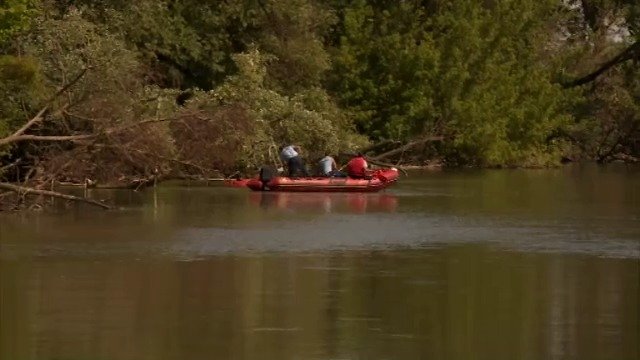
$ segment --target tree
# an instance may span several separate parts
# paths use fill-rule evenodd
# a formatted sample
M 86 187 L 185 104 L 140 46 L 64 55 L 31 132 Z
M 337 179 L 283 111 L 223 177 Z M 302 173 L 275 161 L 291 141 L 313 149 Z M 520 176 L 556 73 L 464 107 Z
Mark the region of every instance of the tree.
M 312 80 L 291 82 L 289 87 L 285 74 L 277 70 L 281 63 L 275 55 L 260 51 L 260 42 L 250 51 L 232 56 L 237 73 L 226 77 L 224 82 L 213 91 L 189 88 L 192 97 L 181 104 L 176 103 L 177 89 L 157 87 L 155 81 L 150 80 L 144 57 L 135 46 L 127 46 L 128 33 L 110 31 L 111 26 L 95 19 L 117 19 L 119 15 L 110 13 L 114 9 L 98 12 L 93 9 L 56 3 L 58 7 L 46 8 L 28 35 L 21 37 L 22 61 L 28 57 L 34 60 L 34 78 L 45 96 L 24 95 L 32 102 L 26 106 L 24 101 L 11 100 L 16 109 L 15 122 L 9 129 L 13 135 L 0 140 L 0 144 L 14 159 L 28 153 L 30 159 L 28 177 L 33 180 L 51 179 L 77 182 L 87 180 L 101 184 L 137 184 L 152 179 L 198 174 L 209 176 L 215 170 L 230 173 L 239 167 L 249 172 L 274 158 L 277 144 L 290 141 L 303 145 L 313 157 L 326 149 L 348 149 L 363 143 L 363 138 L 354 134 L 348 120 L 319 86 L 322 68 L 300 64 L 300 79 L 304 77 Z M 49 103 L 47 99 L 59 87 L 69 83 L 79 72 L 84 75 L 62 96 Z M 29 83 L 12 74 L 15 84 Z M 24 128 L 24 121 L 37 113 L 33 120 Z M 14 88 L 5 91 L 16 93 Z M 310 33 L 306 39 L 317 35 Z M 272 46 L 277 49 L 277 41 Z
M 381 8 L 375 8 L 363 1 L 356 1 L 353 5 L 344 9 L 342 23 L 341 35 L 333 60 L 333 68 L 330 74 L 330 89 L 344 107 L 353 114 L 359 130 L 374 139 L 389 138 L 403 139 L 413 136 L 418 132 L 427 131 L 436 126 L 437 117 L 432 102 L 434 90 L 432 86 L 436 73 L 439 56 L 431 35 L 425 31 L 424 10 L 404 2 L 400 2 Z
M 561 66 L 565 71 L 565 86 L 569 88 L 577 87 L 586 97 L 572 110 L 577 119 L 567 132 L 577 148 L 575 157 L 582 157 L 605 162 L 621 158 L 627 160 L 637 159 L 640 154 L 640 117 L 638 113 L 640 106 L 640 94 L 638 90 L 638 81 L 640 70 L 637 65 L 640 61 L 640 4 L 634 1 L 583 0 L 569 3 L 569 20 L 562 25 L 570 35 L 560 48 L 567 54 Z
M 174 110 L 174 94 L 144 86 L 141 68 L 135 53 L 127 49 L 116 36 L 103 33 L 101 28 L 83 19 L 81 11 L 71 11 L 61 16 L 46 16 L 40 19 L 29 35 L 21 39 L 23 58 L 38 59 L 37 76 L 31 76 L 40 80 L 42 97 L 31 97 L 31 104 L 13 97 L 14 108 L 20 104 L 21 116 L 14 116 L 14 124 L 10 130 L 14 135 L 0 142 L 5 150 L 10 149 L 12 158 L 30 158 L 28 164 L 33 179 L 56 179 L 63 176 L 73 179 L 90 179 L 106 181 L 121 177 L 141 176 L 168 171 L 167 161 L 160 157 L 169 158 L 173 150 L 168 127 L 160 123 L 152 124 L 150 118 L 160 118 Z M 66 90 L 63 96 L 50 97 L 61 87 L 65 88 L 73 82 L 73 87 Z M 138 123 L 146 123 L 145 132 L 139 131 Z M 28 119 L 37 114 L 27 125 L 17 119 Z M 14 81 L 22 82 L 14 74 Z
M 213 109 L 231 107 L 244 109 L 245 115 L 251 123 L 250 130 L 237 149 L 239 165 L 243 167 L 256 168 L 263 164 L 272 164 L 277 154 L 277 146 L 290 143 L 301 145 L 305 152 L 304 156 L 311 159 L 321 157 L 323 152 L 329 150 L 336 152 L 355 148 L 365 144 L 366 140 L 354 133 L 347 118 L 343 116 L 329 96 L 321 88 L 310 88 L 290 96 L 278 92 L 270 88 L 267 83 L 267 66 L 270 56 L 254 49 L 246 53 L 235 55 L 234 59 L 239 70 L 238 74 L 232 76 L 219 88 L 209 96 L 195 97 L 189 106 L 196 106 L 201 109 L 212 106 L 211 95 L 216 101 Z M 236 134 L 241 137 L 246 134 Z
M 37 90 L 39 82 L 39 71 L 37 62 L 30 58 L 22 58 L 12 55 L 10 40 L 21 32 L 27 29 L 35 12 L 36 2 L 31 0 L 9 0 L 0 3 L 0 49 L 4 50 L 0 58 L 0 137 L 7 135 L 16 125 L 15 123 L 20 121 L 21 109 L 28 106 L 37 96 Z M 4 154 L 0 149 L 0 157 Z
M 345 9 L 342 23 L 344 28 L 334 60 L 332 90 L 342 105 L 355 114 L 360 130 L 375 138 L 388 138 L 404 140 L 432 135 L 443 135 L 448 139 L 440 150 L 449 160 L 458 163 L 494 166 L 501 165 L 545 165 L 558 158 L 556 144 L 547 142 L 548 137 L 569 119 L 566 97 L 559 86 L 552 83 L 552 69 L 545 66 L 543 49 L 549 39 L 546 27 L 548 19 L 555 16 L 555 1 L 518 0 L 505 2 L 453 2 L 429 6 L 414 2 L 372 2 L 356 1 Z M 429 7 L 436 12 L 427 13 Z
M 267 69 L 267 82 L 270 87 L 286 94 L 292 95 L 304 90 L 321 86 L 326 72 L 330 67 L 329 55 L 322 40 L 327 34 L 331 25 L 336 21 L 333 12 L 319 1 L 311 0 L 273 0 L 264 2 L 261 15 L 257 20 L 258 31 L 254 43 L 262 51 L 271 55 Z

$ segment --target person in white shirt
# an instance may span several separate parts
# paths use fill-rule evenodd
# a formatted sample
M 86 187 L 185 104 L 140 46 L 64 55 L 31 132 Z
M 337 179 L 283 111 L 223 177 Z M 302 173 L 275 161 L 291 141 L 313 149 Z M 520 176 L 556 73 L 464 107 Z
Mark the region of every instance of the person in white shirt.
M 281 159 L 286 165 L 290 159 L 294 157 L 299 156 L 299 154 L 297 150 L 299 150 L 299 147 L 292 145 L 288 145 L 290 146 L 285 146 L 281 147 L 280 156 Z
M 294 145 L 290 145 L 281 147 L 280 152 L 280 157 L 283 162 L 287 165 L 288 169 L 288 176 L 291 177 L 297 176 L 298 173 L 302 173 L 303 176 L 309 176 L 303 161 L 299 154 L 300 152 L 300 148 Z
M 346 177 L 346 175 L 338 170 L 337 164 L 335 160 L 329 153 L 325 153 L 325 157 L 324 157 L 319 161 L 319 165 L 320 171 L 323 176 L 330 177 Z

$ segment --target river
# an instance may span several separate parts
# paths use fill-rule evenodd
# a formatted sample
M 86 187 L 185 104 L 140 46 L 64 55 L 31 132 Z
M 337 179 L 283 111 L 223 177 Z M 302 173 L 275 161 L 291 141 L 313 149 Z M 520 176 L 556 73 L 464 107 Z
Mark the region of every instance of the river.
M 271 194 L 218 186 L 191 186 L 168 184 L 138 192 L 91 190 L 89 196 L 113 200 L 120 209 L 108 212 L 82 205 L 54 204 L 56 211 L 0 215 L 0 359 L 98 359 L 102 360 L 225 359 L 624 359 L 640 359 L 640 169 L 626 166 L 574 166 L 548 170 L 459 170 L 413 173 L 385 192 L 374 194 Z

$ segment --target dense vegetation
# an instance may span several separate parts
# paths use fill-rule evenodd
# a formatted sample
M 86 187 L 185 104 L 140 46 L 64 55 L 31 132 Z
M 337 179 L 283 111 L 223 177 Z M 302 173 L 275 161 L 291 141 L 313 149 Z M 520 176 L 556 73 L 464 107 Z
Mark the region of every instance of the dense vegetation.
M 310 160 L 325 152 L 351 151 L 379 143 L 374 152 L 390 154 L 385 160 L 419 163 L 435 159 L 449 165 L 502 166 L 550 166 L 565 160 L 637 161 L 640 149 L 640 4 L 635 0 L 503 0 L 499 1 L 387 0 L 238 0 L 216 1 L 186 0 L 11 0 L 0 3 L 0 174 L 6 180 L 40 182 L 52 180 L 119 182 L 162 176 L 211 175 L 215 170 L 228 175 L 236 170 L 252 172 L 261 164 L 274 162 L 278 144 L 299 143 Z

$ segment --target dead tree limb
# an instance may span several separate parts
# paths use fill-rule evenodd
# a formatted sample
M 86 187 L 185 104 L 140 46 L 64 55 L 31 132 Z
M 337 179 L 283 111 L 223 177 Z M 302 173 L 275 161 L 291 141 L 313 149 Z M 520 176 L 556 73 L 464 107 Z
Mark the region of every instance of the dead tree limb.
M 71 195 L 61 193 L 53 191 L 43 190 L 26 187 L 5 183 L 0 182 L 0 189 L 1 189 L 13 192 L 19 195 L 39 195 L 46 196 L 63 199 L 71 201 L 81 202 L 89 204 L 100 207 L 106 209 L 112 209 L 109 205 L 93 200 L 79 197 Z
M 46 136 L 32 135 L 28 134 L 26 135 L 21 135 L 16 137 L 12 136 L 2 139 L 0 139 L 0 146 L 10 143 L 13 143 L 23 141 L 49 141 L 53 142 L 66 141 L 73 141 L 84 140 L 89 139 L 97 135 L 91 134 L 76 135 L 60 136 Z
M 52 102 L 58 97 L 65 92 L 82 78 L 89 68 L 84 68 L 76 77 L 66 84 L 47 100 L 43 108 L 32 118 L 19 129 L 15 132 L 7 137 L 0 139 L 0 146 L 15 142 L 27 140 L 46 141 L 61 141 L 67 139 L 56 139 L 59 137 L 30 135 L 24 135 L 24 133 L 37 123 L 43 120 L 44 115 L 49 108 Z
M 19 158 L 17 160 L 12 163 L 9 164 L 5 166 L 0 167 L 0 174 L 1 174 L 7 170 L 19 164 L 22 160 L 23 159 Z
M 137 127 L 153 123 L 170 122 L 179 120 L 180 119 L 169 117 L 171 118 L 150 119 L 144 120 L 139 122 L 128 124 L 121 126 L 107 129 L 103 132 L 106 134 L 111 134 L 116 133 L 127 130 Z
M 26 134 L 20 134 L 25 131 L 21 129 L 17 132 L 5 138 L 0 139 L 0 146 L 21 141 L 48 141 L 52 142 L 67 141 L 73 141 L 86 140 L 98 137 L 99 135 L 106 134 L 113 134 L 136 127 L 152 123 L 171 121 L 174 119 L 162 119 L 146 120 L 125 126 L 111 128 L 104 131 L 93 134 L 64 135 L 54 136 L 45 136 Z M 41 117 L 41 112 L 23 127 L 25 130 L 38 121 L 37 117 Z
M 48 110 L 49 104 L 47 104 L 31 119 L 24 125 L 14 133 L 8 137 L 0 140 L 0 145 L 2 145 L 4 140 L 5 141 L 10 142 L 12 141 L 6 140 L 16 137 L 22 136 L 26 130 L 27 130 L 36 123 L 42 120 L 43 117 L 46 111 Z
M 91 67 L 86 67 L 81 70 L 79 74 L 75 76 L 72 80 L 59 89 L 47 102 L 47 104 L 49 104 L 55 100 L 58 97 L 64 93 L 72 86 L 76 84 L 86 73 Z

